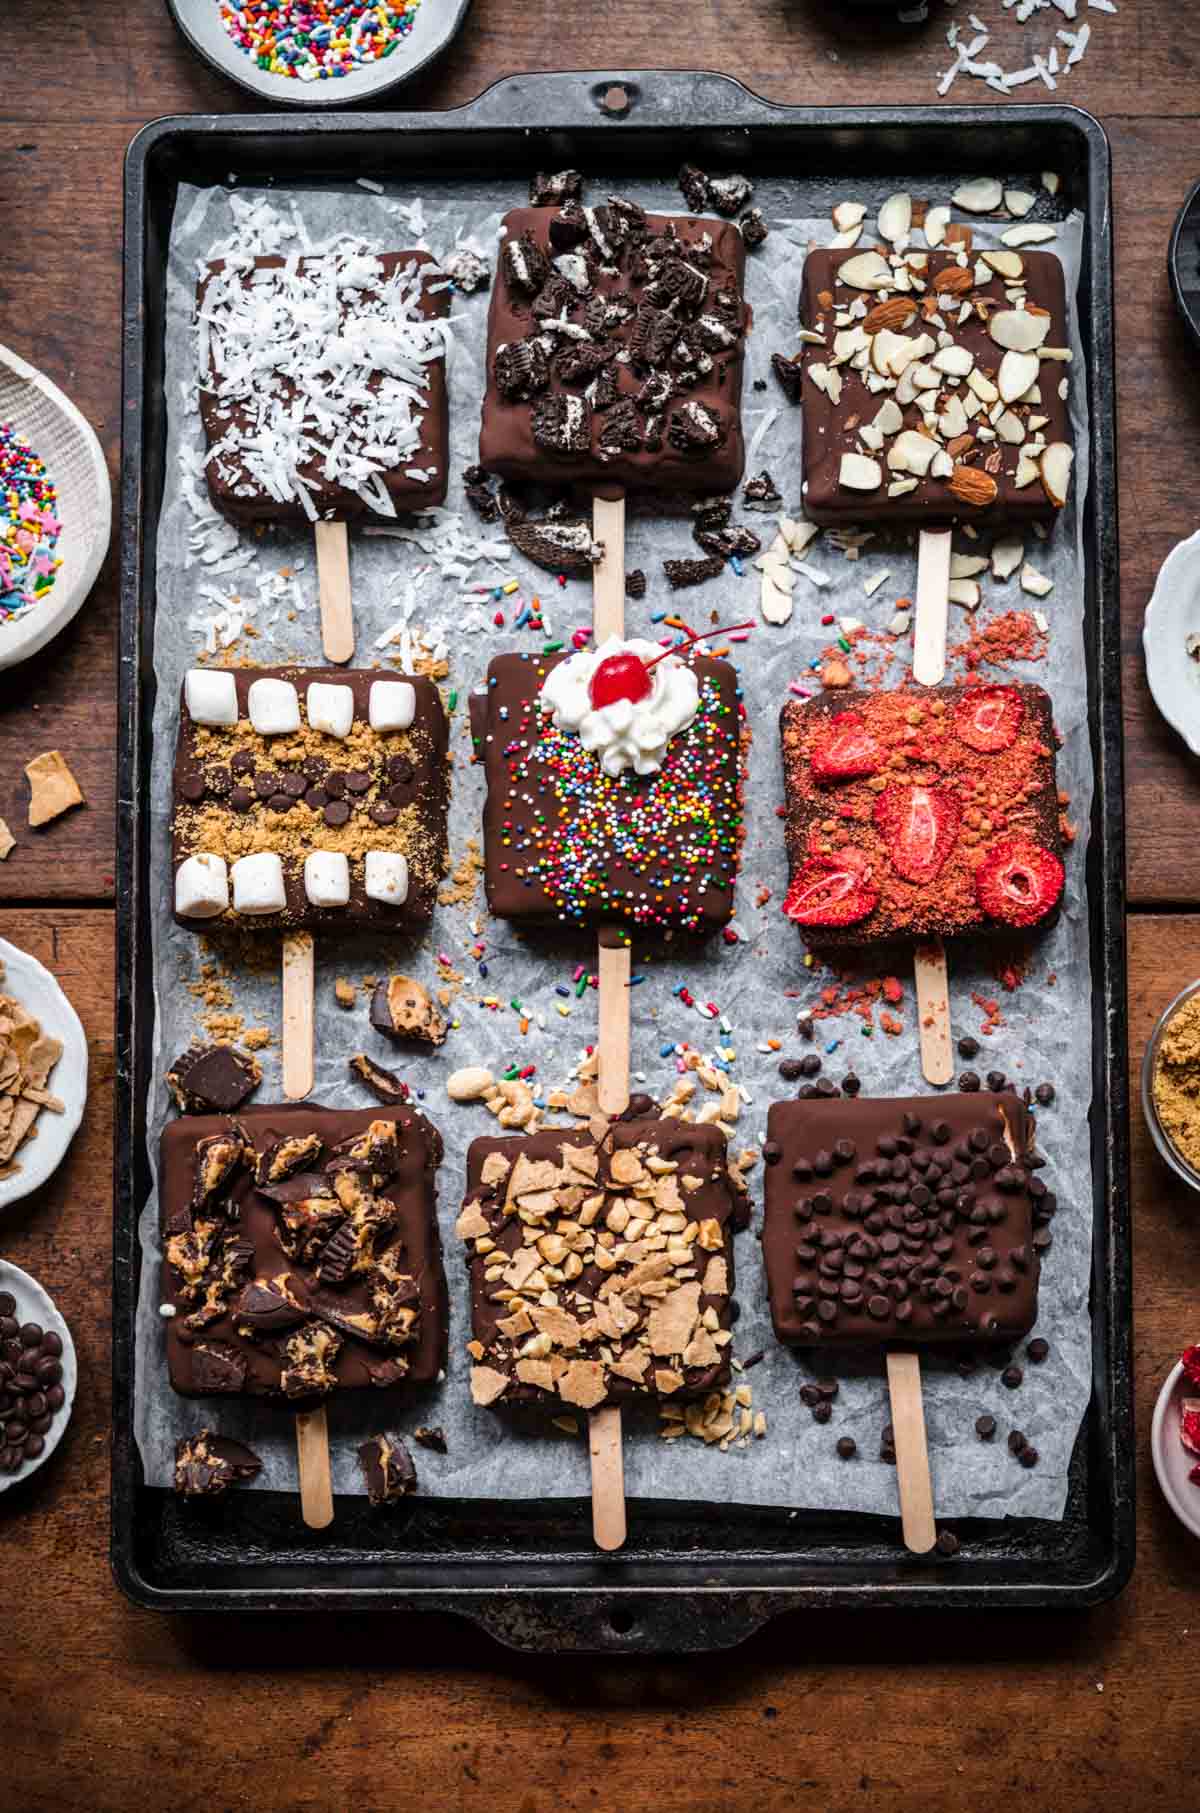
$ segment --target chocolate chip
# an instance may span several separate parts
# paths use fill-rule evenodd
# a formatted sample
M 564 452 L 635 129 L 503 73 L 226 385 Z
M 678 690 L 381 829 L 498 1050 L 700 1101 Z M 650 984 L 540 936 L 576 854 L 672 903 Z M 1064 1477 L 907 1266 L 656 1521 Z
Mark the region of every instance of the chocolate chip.
M 323 817 L 325 824 L 331 827 L 337 827 L 345 824 L 349 819 L 351 812 L 350 806 L 342 799 L 333 799 L 324 809 Z
M 957 1047 L 960 1056 L 968 1060 L 977 1056 L 980 1050 L 980 1042 L 971 1035 L 965 1035 L 958 1040 Z
M 278 777 L 274 772 L 265 770 L 256 774 L 254 778 L 254 792 L 260 800 L 268 800 L 277 789 Z
M 280 792 L 272 795 L 267 802 L 269 809 L 281 815 L 290 811 L 296 802 L 292 797 L 285 793 Z
M 369 807 L 369 816 L 373 822 L 382 825 L 390 825 L 396 821 L 399 815 L 399 808 L 376 801 Z
M 987 1088 L 994 1093 L 1001 1092 L 1007 1088 L 1007 1078 L 1003 1072 L 995 1070 L 988 1072 L 986 1078 Z
M 1056 1098 L 1056 1093 L 1053 1085 L 1049 1082 L 1042 1082 L 1037 1085 L 1034 1091 L 1034 1098 L 1040 1106 L 1046 1107 L 1052 1105 Z
M 832 1417 L 832 1405 L 825 1401 L 821 1401 L 812 1407 L 811 1413 L 814 1422 L 823 1425 L 828 1423 Z
M 406 784 L 410 784 L 415 777 L 415 770 L 413 764 L 408 758 L 401 756 L 393 756 L 388 759 L 385 771 L 389 780 Z
M 230 806 L 236 813 L 243 814 L 249 811 L 254 801 L 254 795 L 251 790 L 243 786 L 236 786 L 230 794 Z
M 1007 1444 L 1010 1452 L 1015 1455 L 1019 1455 L 1027 1445 L 1026 1436 L 1018 1429 L 1013 1428 L 1008 1437 Z
M 1024 1374 L 1022 1368 L 1015 1364 L 1006 1366 L 1001 1375 L 1001 1381 L 1009 1390 L 1018 1388 L 1023 1382 Z
M 843 1436 L 836 1442 L 836 1451 L 840 1459 L 847 1460 L 853 1458 L 857 1452 L 857 1444 L 853 1437 Z
M 203 799 L 206 790 L 203 776 L 194 774 L 188 774 L 181 780 L 179 789 L 182 799 L 192 803 L 196 803 Z
M 329 796 L 323 787 L 314 786 L 308 790 L 304 796 L 304 803 L 313 811 L 322 811 L 328 801 Z
M 293 800 L 298 800 L 303 796 L 306 790 L 306 777 L 300 773 L 290 772 L 283 775 L 280 782 L 280 791 L 286 794 Z
M 30 1322 L 20 1327 L 18 1337 L 22 1347 L 29 1349 L 40 1347 L 43 1337 L 43 1330 L 40 1324 Z
M 971 1071 L 964 1071 L 958 1078 L 958 1089 L 965 1093 L 971 1093 L 979 1091 L 981 1086 L 981 1080 L 977 1072 Z
M 369 791 L 372 783 L 372 777 L 368 772 L 361 770 L 353 770 L 346 777 L 346 788 L 352 795 L 361 795 Z
M 1028 1343 L 1026 1349 L 1027 1358 L 1034 1364 L 1042 1364 L 1048 1356 L 1050 1350 L 1048 1341 L 1038 1336 Z
M 993 1440 L 996 1433 L 996 1420 L 991 1414 L 982 1414 L 976 1419 L 975 1426 L 976 1433 L 981 1440 L 989 1442 Z
M 789 1058 L 781 1061 L 778 1067 L 779 1074 L 784 1081 L 791 1082 L 797 1081 L 803 1073 L 802 1061 L 794 1058 Z
M 324 787 L 329 796 L 333 799 L 340 799 L 344 796 L 347 785 L 347 776 L 344 770 L 330 770 L 324 777 Z
M 799 1062 L 799 1074 L 807 1078 L 815 1077 L 822 1070 L 822 1058 L 815 1053 L 808 1053 Z
M 1020 1464 L 1027 1469 L 1032 1469 L 1037 1465 L 1040 1457 L 1038 1451 L 1031 1444 L 1027 1444 L 1022 1449 L 1018 1457 Z
M 861 1088 L 861 1080 L 855 1073 L 848 1073 L 844 1078 L 842 1084 L 843 1093 L 847 1096 L 852 1098 L 857 1096 Z
M 947 1557 L 952 1557 L 958 1554 L 960 1546 L 958 1538 L 949 1530 L 943 1530 L 938 1533 L 935 1544 L 935 1548 L 938 1554 Z
M 232 773 L 236 775 L 248 775 L 253 773 L 255 766 L 255 758 L 249 751 L 238 751 L 231 757 L 230 766 Z

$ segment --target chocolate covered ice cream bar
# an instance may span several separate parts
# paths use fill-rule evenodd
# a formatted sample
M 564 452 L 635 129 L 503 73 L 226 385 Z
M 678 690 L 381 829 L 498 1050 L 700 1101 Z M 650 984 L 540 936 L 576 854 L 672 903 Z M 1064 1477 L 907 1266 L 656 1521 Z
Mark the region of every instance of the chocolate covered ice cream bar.
M 614 496 L 629 491 L 727 492 L 741 479 L 744 457 L 740 404 L 748 310 L 743 298 L 744 244 L 737 227 L 726 221 L 645 214 L 638 205 L 615 197 L 593 209 L 570 197 L 559 207 L 517 208 L 504 218 L 499 270 L 490 307 L 479 461 L 490 471 L 514 480 L 574 483 Z
M 444 327 L 448 281 L 426 252 L 368 253 L 344 248 L 319 255 L 214 261 L 198 283 L 196 324 L 201 416 L 207 443 L 206 472 L 213 504 L 235 523 L 386 519 L 445 500 L 448 431 Z
M 1052 522 L 1068 496 L 1073 452 L 1067 401 L 1070 359 L 1062 266 L 1051 253 L 1005 250 L 974 252 L 961 247 L 935 251 L 815 250 L 805 259 L 801 295 L 804 507 L 812 521 L 831 524 L 870 520 L 930 526 L 958 521 L 993 526 Z
M 776 1103 L 768 1111 L 763 1248 L 771 1313 L 777 1339 L 797 1346 L 932 1345 L 1012 1342 L 1030 1330 L 1036 1318 L 1041 1249 L 1049 1245 L 1049 1234 L 1034 1224 L 1034 1206 L 1049 1194 L 1028 1163 L 1033 1120 L 1015 1093 L 883 1099 L 821 1099 Z
M 484 817 L 485 879 L 489 909 L 509 920 L 709 932 L 730 919 L 742 834 L 741 775 L 744 726 L 736 673 L 720 659 L 670 657 L 649 667 L 664 651 L 650 642 L 616 640 L 570 657 L 501 655 L 490 663 L 486 691 L 472 699 L 472 728 L 488 781 Z M 645 693 L 635 699 L 610 695 L 610 686 Z
M 416 926 L 430 920 L 447 853 L 447 720 L 436 688 L 430 680 L 385 672 L 292 668 L 194 669 L 185 676 L 175 765 L 172 827 L 175 916 L 183 925 L 240 924 L 289 930 Z
M 1035 684 L 980 684 L 827 695 L 807 701 L 788 700 L 781 717 L 790 884 L 783 909 L 814 946 L 853 946 L 1039 925 L 1055 911 L 1064 884 L 1051 701 Z
M 249 1109 L 237 1117 L 190 1118 L 169 1124 L 162 1135 L 159 1186 L 163 1251 L 162 1282 L 169 1374 L 173 1389 L 186 1396 L 243 1395 L 298 1401 L 326 1396 L 335 1390 L 433 1381 L 446 1364 L 448 1304 L 435 1211 L 435 1174 L 443 1153 L 440 1135 L 424 1117 L 412 1111 L 337 1111 L 306 1103 Z
M 636 1119 L 613 1122 L 599 1142 L 586 1130 L 554 1130 L 517 1138 L 479 1138 L 469 1149 L 466 1199 L 455 1229 L 467 1245 L 472 1307 L 472 1394 L 477 1404 L 533 1402 L 555 1410 L 588 1409 L 641 1396 L 683 1400 L 722 1386 L 730 1376 L 734 1231 L 746 1224 L 747 1202 L 727 1174 L 725 1137 L 718 1129 L 674 1120 Z

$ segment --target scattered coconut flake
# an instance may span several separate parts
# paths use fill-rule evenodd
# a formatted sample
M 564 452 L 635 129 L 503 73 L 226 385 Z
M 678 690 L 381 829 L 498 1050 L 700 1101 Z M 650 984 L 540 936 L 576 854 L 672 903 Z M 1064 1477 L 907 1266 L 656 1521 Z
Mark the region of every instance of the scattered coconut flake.
M 1031 595 L 1040 598 L 1047 596 L 1054 588 L 1054 582 L 1027 563 L 1021 568 L 1020 581 L 1021 590 Z
M 867 597 L 872 597 L 887 580 L 890 576 L 890 569 L 883 569 L 863 581 L 863 591 Z
M 759 451 L 767 435 L 780 415 L 780 408 L 774 407 L 767 411 L 755 429 L 747 449 L 746 460 L 746 467 L 751 470 L 755 468 Z

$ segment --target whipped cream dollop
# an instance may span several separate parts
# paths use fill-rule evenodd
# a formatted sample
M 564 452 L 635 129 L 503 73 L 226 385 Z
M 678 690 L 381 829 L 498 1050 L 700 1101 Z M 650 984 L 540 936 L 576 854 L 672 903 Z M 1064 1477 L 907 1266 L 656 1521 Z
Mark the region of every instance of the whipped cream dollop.
M 551 715 L 557 728 L 577 733 L 584 748 L 598 756 L 604 772 L 614 777 L 630 767 L 640 776 L 660 770 L 670 739 L 693 723 L 699 709 L 699 688 L 694 670 L 673 654 L 658 662 L 647 674 L 652 690 L 640 700 L 621 699 L 596 709 L 590 699 L 590 684 L 599 665 L 612 656 L 632 652 L 646 663 L 663 653 L 660 645 L 641 639 L 624 640 L 613 636 L 597 649 L 577 652 L 553 668 L 543 684 L 540 697 L 541 711 Z

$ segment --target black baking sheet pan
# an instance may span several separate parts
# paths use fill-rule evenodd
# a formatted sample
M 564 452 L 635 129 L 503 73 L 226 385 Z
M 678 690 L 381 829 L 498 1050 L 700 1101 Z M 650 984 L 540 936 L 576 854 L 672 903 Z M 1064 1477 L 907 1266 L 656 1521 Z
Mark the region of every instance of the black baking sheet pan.
M 138 1603 L 170 1610 L 441 1610 L 464 1614 L 513 1647 L 624 1652 L 698 1651 L 732 1645 L 782 1610 L 823 1607 L 1084 1607 L 1115 1595 L 1131 1573 L 1134 1541 L 1123 832 L 1109 148 L 1101 126 L 1084 112 L 1062 106 L 829 109 L 779 106 L 716 74 L 648 71 L 511 77 L 454 112 L 186 117 L 153 122 L 134 139 L 126 164 L 117 1085 L 114 1278 L 113 1563 L 119 1584 Z M 1087 867 L 1093 963 L 1093 1391 L 1071 1462 L 1069 1499 L 1063 1521 L 954 1521 L 963 1547 L 953 1563 L 913 1560 L 900 1544 L 898 1519 L 633 1500 L 626 1549 L 609 1557 L 592 1549 L 588 1502 L 515 1503 L 415 1498 L 390 1521 L 369 1515 L 365 1498 L 340 1499 L 332 1528 L 316 1535 L 301 1525 L 295 1496 L 247 1492 L 201 1513 L 144 1484 L 133 1432 L 134 1323 L 139 1271 L 137 1219 L 150 1185 L 144 1129 L 154 1016 L 149 929 L 149 777 L 156 534 L 165 463 L 164 311 L 167 240 L 178 183 L 349 182 L 362 172 L 409 177 L 511 173 L 515 202 L 534 169 L 566 166 L 660 176 L 686 161 L 800 178 L 804 211 L 820 215 L 847 190 L 874 205 L 900 186 L 920 195 L 940 193 L 976 172 L 1036 191 L 1041 170 L 1062 173 L 1052 213 L 1081 209 L 1086 222 L 1078 303 L 1090 398 L 1091 473 L 1085 520 L 1087 658 L 1096 785 Z M 625 90 L 620 112 L 610 111 L 614 84 Z

